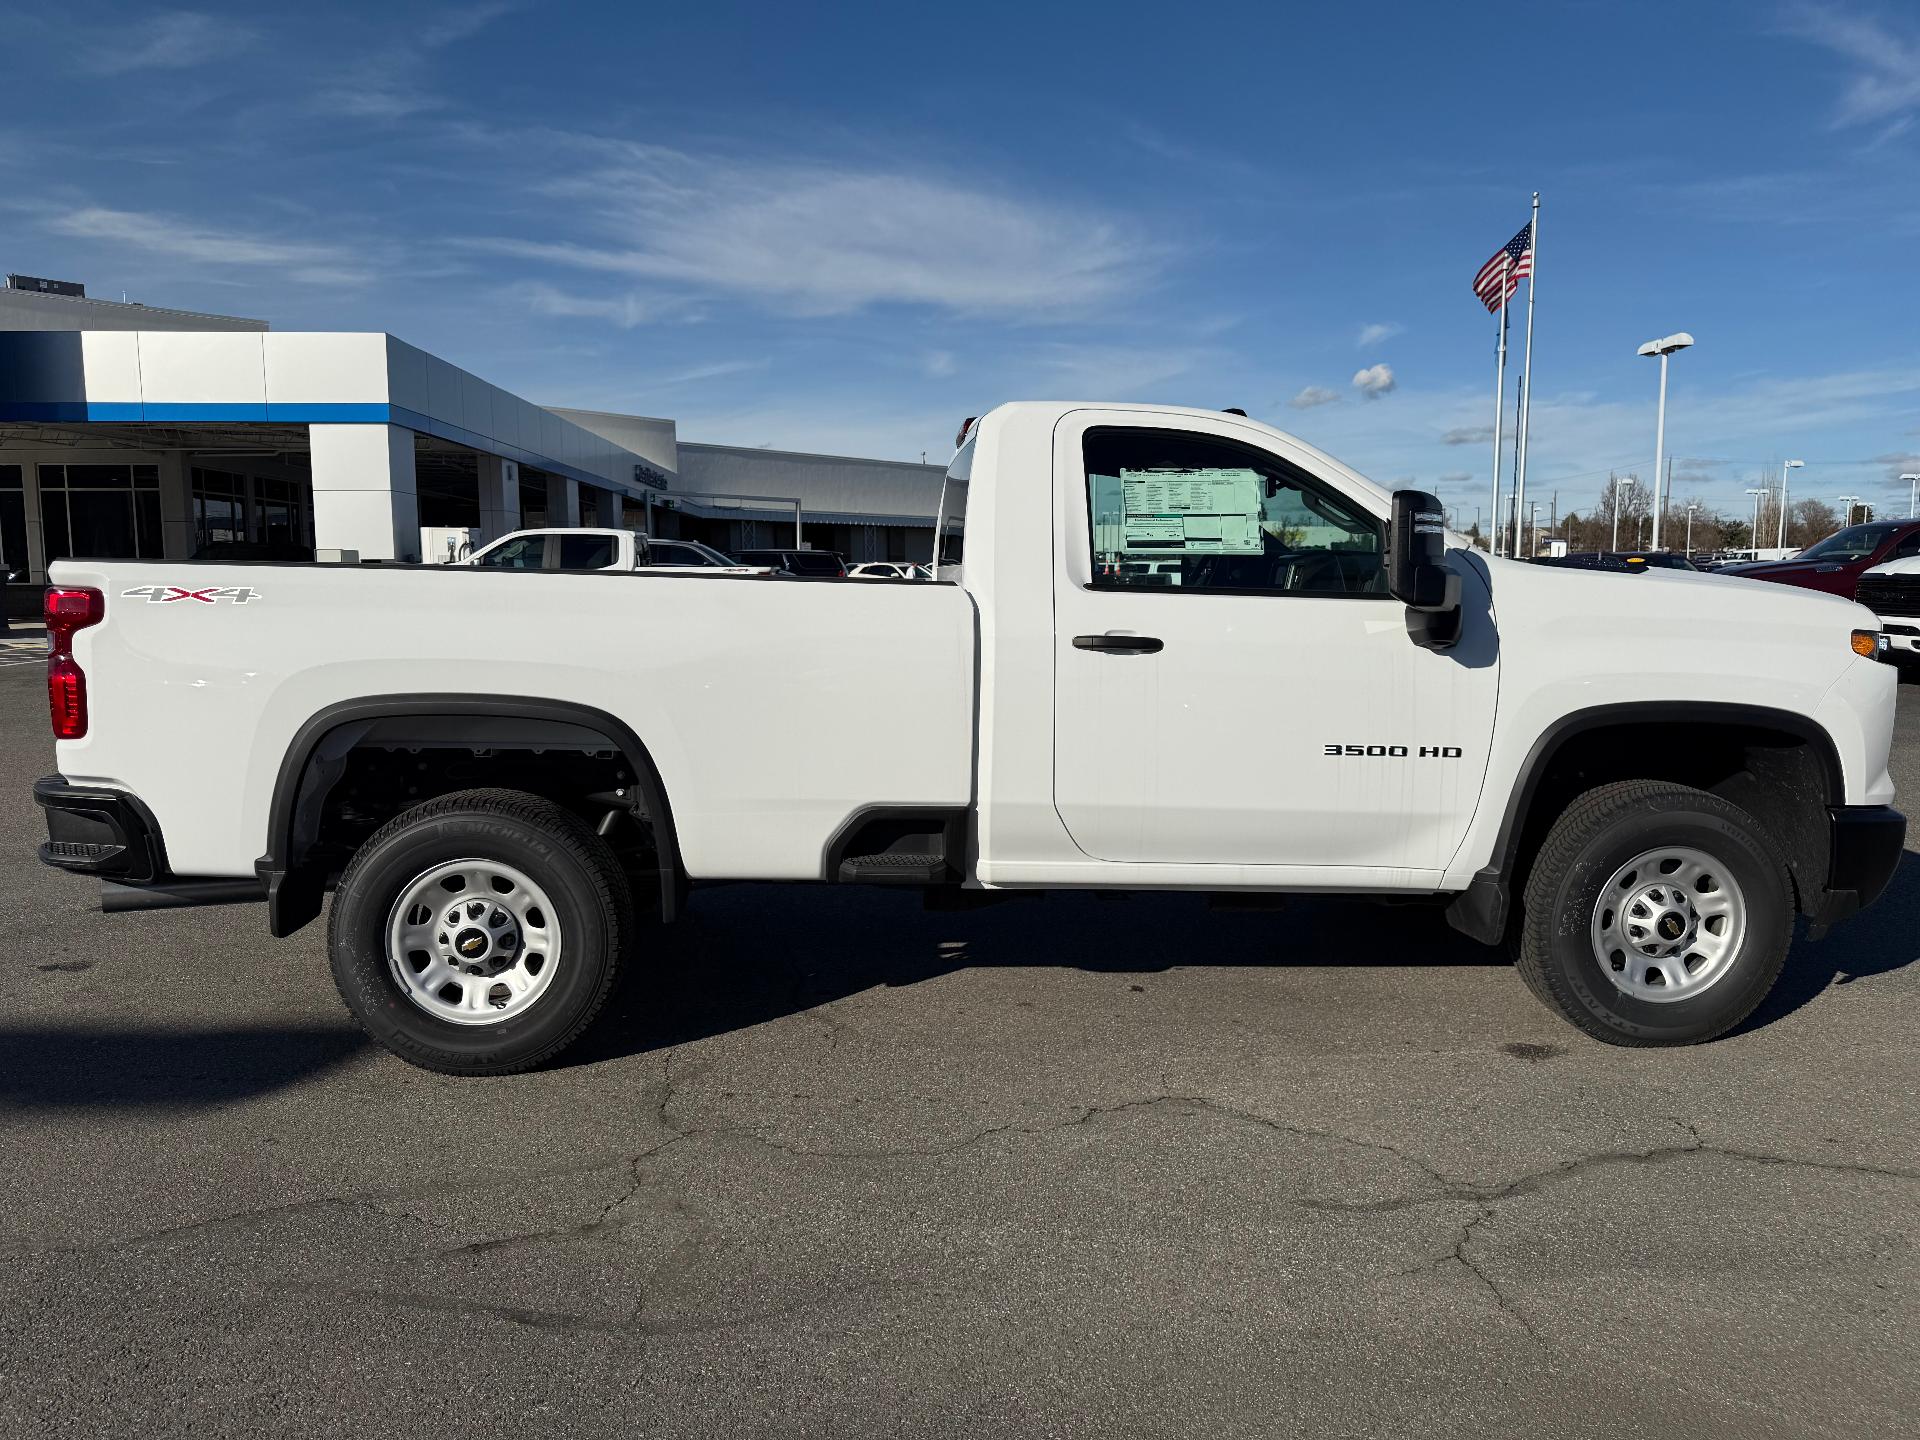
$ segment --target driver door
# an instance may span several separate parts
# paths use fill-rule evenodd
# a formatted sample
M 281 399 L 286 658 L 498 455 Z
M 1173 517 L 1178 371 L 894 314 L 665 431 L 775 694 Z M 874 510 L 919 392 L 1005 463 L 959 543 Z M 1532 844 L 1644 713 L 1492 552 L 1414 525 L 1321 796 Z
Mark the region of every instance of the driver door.
M 1382 497 L 1316 472 L 1313 452 L 1280 453 L 1272 434 L 1209 418 L 1087 411 L 1069 416 L 1056 433 L 1055 699 L 1055 806 L 1076 847 L 1104 861 L 1438 871 L 1448 863 L 1476 806 L 1492 724 L 1497 666 L 1471 667 L 1409 639 L 1403 606 L 1385 592 Z

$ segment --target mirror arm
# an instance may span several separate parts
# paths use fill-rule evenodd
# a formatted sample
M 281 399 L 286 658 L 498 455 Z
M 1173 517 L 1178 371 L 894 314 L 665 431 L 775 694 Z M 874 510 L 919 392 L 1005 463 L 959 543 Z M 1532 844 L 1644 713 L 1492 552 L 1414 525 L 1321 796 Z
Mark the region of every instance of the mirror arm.
M 1405 615 L 1408 634 L 1415 644 L 1432 650 L 1444 650 L 1452 647 L 1460 638 L 1463 610 L 1461 601 L 1462 587 L 1460 576 L 1449 569 L 1445 573 L 1442 601 L 1432 607 L 1408 605 Z

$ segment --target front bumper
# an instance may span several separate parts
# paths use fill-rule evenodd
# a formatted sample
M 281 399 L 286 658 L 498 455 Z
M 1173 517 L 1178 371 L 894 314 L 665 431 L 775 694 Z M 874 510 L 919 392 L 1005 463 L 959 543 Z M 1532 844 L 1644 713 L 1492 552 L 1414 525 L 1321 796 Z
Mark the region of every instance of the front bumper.
M 1830 806 L 1830 854 L 1826 890 L 1809 917 L 1817 932 L 1858 912 L 1882 894 L 1898 866 L 1905 847 L 1906 818 L 1898 811 L 1886 806 Z
M 1898 617 L 1877 617 L 1879 632 L 1876 659 L 1901 666 L 1920 666 L 1920 618 L 1902 616 Z

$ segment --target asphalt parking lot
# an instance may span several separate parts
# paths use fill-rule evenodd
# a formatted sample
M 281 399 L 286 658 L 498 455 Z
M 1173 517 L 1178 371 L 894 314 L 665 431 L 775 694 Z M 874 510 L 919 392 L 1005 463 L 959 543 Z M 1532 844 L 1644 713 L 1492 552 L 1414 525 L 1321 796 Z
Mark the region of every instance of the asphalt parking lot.
M 41 827 L 27 787 L 53 766 L 38 665 L 0 666 L 0 1137 L 0 1431 L 8 1435 L 400 1433 L 418 1437 L 510 1435 L 1588 1435 L 1791 1436 L 1913 1433 L 1919 1409 L 1920 856 L 1905 862 L 1887 899 L 1821 944 L 1798 943 L 1780 992 L 1742 1033 L 1697 1050 L 1633 1053 L 1589 1042 L 1542 1011 L 1510 969 L 1424 912 L 1314 903 L 1279 912 L 1210 912 L 1195 898 L 1052 899 L 959 916 L 929 915 L 908 895 L 749 886 L 701 893 L 587 1053 L 562 1070 L 500 1081 L 454 1081 L 412 1070 L 365 1044 L 332 993 L 320 925 L 273 943 L 257 906 L 102 917 L 89 885 L 32 862 Z M 1920 795 L 1920 717 L 1906 690 L 1895 762 L 1905 795 Z

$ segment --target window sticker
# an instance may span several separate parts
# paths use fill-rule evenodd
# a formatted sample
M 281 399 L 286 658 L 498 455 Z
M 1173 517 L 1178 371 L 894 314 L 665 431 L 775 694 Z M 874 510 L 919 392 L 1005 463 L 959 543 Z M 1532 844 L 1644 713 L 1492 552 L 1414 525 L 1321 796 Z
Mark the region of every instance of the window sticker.
M 1263 484 L 1258 472 L 1248 469 L 1164 469 L 1140 471 L 1122 469 L 1122 552 L 1131 555 L 1156 555 L 1262 553 L 1264 546 L 1261 521 Z

